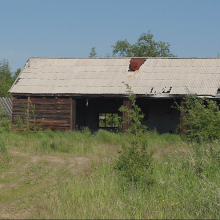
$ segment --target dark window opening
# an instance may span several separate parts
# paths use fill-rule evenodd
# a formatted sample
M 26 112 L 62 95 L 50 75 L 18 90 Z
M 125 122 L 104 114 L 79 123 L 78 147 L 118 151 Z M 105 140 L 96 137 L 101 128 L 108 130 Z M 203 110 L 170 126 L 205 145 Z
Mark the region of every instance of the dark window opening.
M 113 128 L 118 127 L 118 117 L 119 119 L 118 113 L 99 113 L 99 127 L 102 128 L 108 127 L 109 128 Z

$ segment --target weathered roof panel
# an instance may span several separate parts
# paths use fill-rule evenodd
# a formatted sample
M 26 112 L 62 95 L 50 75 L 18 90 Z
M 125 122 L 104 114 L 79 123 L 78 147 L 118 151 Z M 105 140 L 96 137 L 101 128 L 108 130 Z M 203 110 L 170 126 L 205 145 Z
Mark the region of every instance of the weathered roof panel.
M 11 118 L 12 116 L 12 98 L 0 97 L 0 108 L 2 108 L 5 114 L 10 116 Z M 1 110 L 0 112 L 1 113 Z M 1 115 L 0 116 L 1 118 Z
M 145 62 L 141 66 L 139 70 L 133 71 L 129 70 L 130 58 L 33 58 L 28 60 L 16 81 L 9 91 L 13 94 L 101 94 L 126 94 L 126 89 L 122 82 L 128 83 L 131 86 L 134 93 L 142 95 L 148 95 L 165 93 L 173 95 L 184 95 L 190 92 L 203 96 L 216 96 L 218 88 L 220 87 L 220 58 L 144 58 Z

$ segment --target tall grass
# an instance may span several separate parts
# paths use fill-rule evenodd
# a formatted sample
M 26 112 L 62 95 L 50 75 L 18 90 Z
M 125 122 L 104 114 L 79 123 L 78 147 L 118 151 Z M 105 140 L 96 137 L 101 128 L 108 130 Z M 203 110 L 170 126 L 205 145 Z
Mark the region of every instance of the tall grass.
M 116 145 L 115 151 L 116 153 L 116 148 L 122 144 L 126 139 L 121 134 L 117 134 L 109 132 L 102 130 L 97 131 L 96 133 L 92 133 L 89 129 L 85 129 L 82 131 L 65 131 L 67 132 L 46 130 L 35 133 L 4 132 L 0 135 L 4 138 L 6 144 L 9 146 L 13 146 L 13 148 L 19 151 L 23 151 L 28 153 L 45 154 L 57 154 L 64 153 L 72 154 L 80 156 L 93 155 L 98 155 L 96 154 L 105 155 L 106 147 L 102 147 L 107 145 L 112 146 Z
M 10 160 L 10 155 L 8 151 L 8 148 L 6 146 L 5 141 L 3 137 L 0 137 L 0 167 L 5 167 Z
M 219 218 L 220 192 L 219 184 L 220 176 L 217 169 L 210 175 L 208 173 L 201 175 L 198 172 L 194 160 L 205 160 L 205 164 L 215 168 L 216 164 L 209 155 L 197 154 L 195 149 L 180 148 L 175 152 L 166 152 L 163 156 L 163 163 L 156 163 L 154 166 L 155 184 L 150 186 L 146 185 L 135 186 L 122 181 L 114 170 L 113 164 L 101 161 L 100 163 L 92 166 L 89 172 L 74 177 L 64 185 L 60 186 L 56 195 L 40 204 L 38 208 L 38 218 L 97 218 L 154 218 L 167 218 L 171 219 L 184 218 L 195 218 L 199 219 L 204 218 Z M 177 160 L 171 160 L 174 155 Z M 203 148 L 207 146 L 200 146 Z
M 117 151 L 123 145 L 128 144 L 128 134 L 117 134 L 99 130 L 95 134 L 86 129 L 83 131 L 53 132 L 49 131 L 39 132 L 35 134 L 28 133 L 6 132 L 1 133 L 0 145 L 1 155 L 9 155 L 8 149 L 29 153 L 33 155 L 52 155 L 73 157 L 78 156 L 86 157 L 91 161 L 90 166 L 80 172 L 80 174 L 75 174 L 68 178 L 60 184 L 48 189 L 34 205 L 30 218 L 60 218 L 64 219 L 83 218 L 167 218 L 175 219 L 190 218 L 219 218 L 220 198 L 220 189 L 219 185 L 220 179 L 220 143 L 217 141 L 210 143 L 196 143 L 183 141 L 179 135 L 167 134 L 160 135 L 155 132 L 149 132 L 148 141 L 149 151 L 153 150 L 153 173 L 154 183 L 150 185 L 146 184 L 138 185 L 133 185 L 120 177 L 115 169 L 115 161 L 117 157 Z M 25 184 L 26 188 L 30 185 Z
M 178 136 L 169 134 L 159 135 L 155 133 L 149 134 L 150 144 L 155 144 L 154 159 L 154 185 L 133 185 L 121 179 L 114 168 L 114 161 L 110 160 L 97 163 L 93 163 L 89 170 L 78 176 L 75 176 L 65 184 L 60 186 L 56 193 L 50 198 L 38 204 L 38 212 L 34 214 L 39 218 L 63 218 L 67 219 L 74 218 L 135 218 L 168 218 L 172 219 L 193 218 L 199 219 L 204 218 L 219 218 L 220 194 L 220 189 L 219 185 L 220 177 L 219 171 L 220 165 L 219 143 L 205 144 L 201 145 L 183 142 Z M 110 142 L 108 138 L 104 140 L 108 143 L 115 143 L 114 135 L 107 134 L 113 138 Z

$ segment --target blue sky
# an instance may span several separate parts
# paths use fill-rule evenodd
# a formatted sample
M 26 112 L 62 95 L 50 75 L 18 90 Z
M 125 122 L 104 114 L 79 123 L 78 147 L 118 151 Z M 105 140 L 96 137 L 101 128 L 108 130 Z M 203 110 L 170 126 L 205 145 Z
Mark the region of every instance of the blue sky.
M 156 41 L 162 41 L 170 43 L 170 48 L 171 52 L 179 57 L 216 57 L 220 51 L 220 0 L 0 0 L 0 62 L 4 59 L 8 60 L 12 70 L 13 71 L 24 66 L 29 57 L 33 56 L 46 57 L 88 57 L 92 47 L 96 47 L 96 51 L 98 55 L 103 57 L 112 52 L 112 47 L 117 41 L 126 39 L 131 43 L 135 43 L 141 34 L 150 30 Z

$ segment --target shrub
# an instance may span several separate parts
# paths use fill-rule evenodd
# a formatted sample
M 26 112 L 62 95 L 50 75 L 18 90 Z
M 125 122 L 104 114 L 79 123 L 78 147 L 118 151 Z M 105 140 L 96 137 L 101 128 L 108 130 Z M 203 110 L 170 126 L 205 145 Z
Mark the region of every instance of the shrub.
M 36 119 L 35 110 L 35 106 L 30 100 L 29 104 L 29 108 L 27 109 L 24 105 L 23 113 L 24 111 L 24 119 L 19 116 L 16 116 L 15 120 L 17 125 L 18 131 L 21 132 L 23 131 L 28 132 L 37 132 L 42 131 L 42 124 L 44 119 L 41 119 L 40 121 Z
M 187 128 L 186 133 L 188 137 L 192 140 L 195 140 L 199 142 L 204 141 L 211 141 L 215 139 L 219 139 L 220 137 L 220 115 L 219 106 L 216 101 L 206 99 L 202 99 L 197 97 L 196 94 L 191 94 L 185 98 L 182 106 L 176 105 L 179 110 L 186 113 L 184 117 L 184 122 L 180 127 L 186 126 Z
M 148 138 L 147 131 L 147 127 L 141 124 L 141 120 L 143 119 L 144 115 L 141 110 L 136 104 L 136 98 L 130 87 L 126 83 L 127 91 L 129 94 L 129 100 L 131 100 L 132 105 L 132 109 L 129 109 L 125 106 L 121 106 L 119 110 L 126 113 L 128 117 L 123 119 L 123 123 L 130 123 L 130 126 L 125 135 L 127 135 L 128 140 L 127 144 L 124 144 L 121 151 L 119 151 L 119 156 L 116 162 L 116 168 L 119 172 L 119 174 L 127 179 L 131 182 L 136 183 L 148 183 L 152 182 L 152 170 L 153 172 L 152 165 L 152 154 L 147 151 Z

